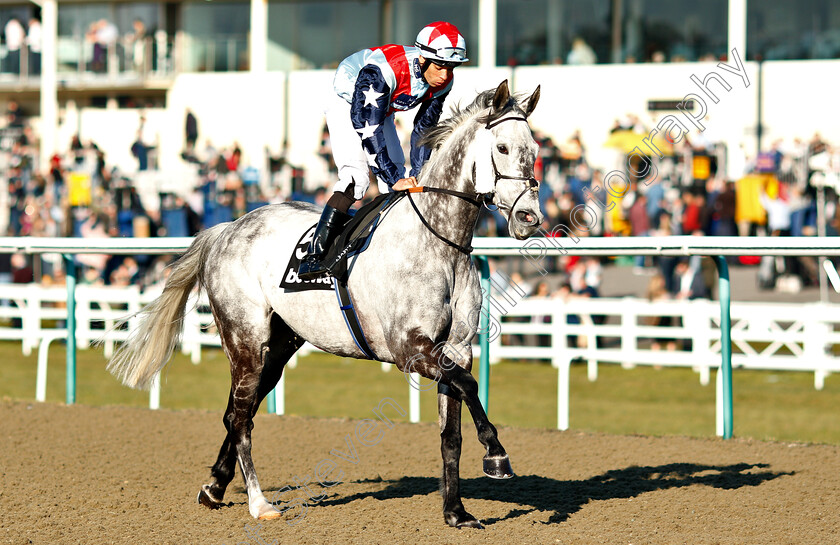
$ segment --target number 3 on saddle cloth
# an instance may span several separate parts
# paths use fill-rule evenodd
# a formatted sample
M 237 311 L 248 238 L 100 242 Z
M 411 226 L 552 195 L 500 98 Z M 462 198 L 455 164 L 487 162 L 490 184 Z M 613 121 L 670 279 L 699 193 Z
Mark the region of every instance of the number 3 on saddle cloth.
M 335 290 L 340 308 L 344 316 L 347 326 L 357 345 L 370 359 L 377 359 L 368 345 L 354 309 L 347 284 L 351 270 L 350 259 L 367 249 L 374 232 L 382 219 L 395 203 L 405 196 L 405 191 L 380 195 L 359 210 L 349 221 L 342 232 L 325 254 L 324 263 L 329 272 L 312 280 L 303 281 L 296 275 L 301 260 L 306 254 L 315 230 L 315 224 L 305 232 L 295 247 L 283 275 L 280 287 L 290 292 L 314 290 Z

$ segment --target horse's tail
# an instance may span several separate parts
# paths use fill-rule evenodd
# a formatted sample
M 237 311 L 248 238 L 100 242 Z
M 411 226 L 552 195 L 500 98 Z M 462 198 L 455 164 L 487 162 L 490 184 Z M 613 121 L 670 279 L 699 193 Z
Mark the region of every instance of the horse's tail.
M 140 389 L 148 389 L 157 373 L 166 365 L 179 341 L 188 299 L 194 287 L 201 280 L 201 272 L 207 251 L 228 224 L 220 224 L 199 233 L 188 249 L 172 267 L 164 289 L 160 296 L 137 313 L 122 320 L 116 327 L 120 327 L 136 315 L 140 317 L 139 325 L 116 351 L 108 364 L 107 369 L 129 387 Z

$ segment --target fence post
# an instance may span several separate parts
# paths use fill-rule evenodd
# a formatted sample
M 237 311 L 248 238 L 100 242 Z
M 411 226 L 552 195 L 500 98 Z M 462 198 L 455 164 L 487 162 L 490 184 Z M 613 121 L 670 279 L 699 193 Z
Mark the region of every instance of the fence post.
M 161 373 L 159 372 L 155 374 L 152 380 L 149 397 L 149 408 L 152 410 L 157 410 L 160 408 L 161 380 Z
M 559 308 L 555 304 L 552 313 L 552 346 L 553 356 L 550 364 L 557 369 L 557 429 L 564 430 L 569 429 L 570 377 L 571 356 L 567 348 L 567 316 L 568 310 L 564 304 Z
M 717 266 L 719 274 L 719 294 L 721 317 L 720 325 L 721 333 L 721 366 L 719 371 L 722 382 L 721 386 L 723 425 L 723 438 L 728 439 L 732 437 L 733 429 L 733 400 L 731 356 L 730 283 L 728 267 L 725 256 L 714 256 L 714 260 Z
M 67 329 L 66 352 L 66 404 L 71 405 L 75 403 L 76 395 L 76 332 L 75 307 L 76 268 L 73 255 L 69 254 L 62 254 L 63 260 L 65 265 L 67 298 Z
M 267 410 L 269 414 L 275 414 L 276 410 L 276 395 L 275 393 L 276 385 L 275 388 L 270 391 L 266 397 Z M 282 374 L 281 379 L 282 381 Z
M 91 324 L 92 320 L 91 306 L 94 298 L 87 287 L 88 286 L 82 285 L 75 292 L 75 310 L 76 338 L 76 347 L 86 351 L 90 346 L 90 339 L 93 337 Z M 102 311 L 105 303 L 98 303 Z
M 823 390 L 825 378 L 828 374 L 825 369 L 827 362 L 827 345 L 826 341 L 831 331 L 831 326 L 827 323 L 823 317 L 823 312 L 818 312 L 807 317 L 803 327 L 804 333 L 803 351 L 804 355 L 812 364 L 815 368 L 814 375 L 814 386 L 816 390 Z
M 562 357 L 554 364 L 557 368 L 557 428 L 562 431 L 569 429 L 570 399 L 570 360 L 566 357 Z
M 187 309 L 184 316 L 181 343 L 181 350 L 182 354 L 191 355 L 191 363 L 196 364 L 200 363 L 201 357 L 201 332 L 200 319 L 198 310 L 199 300 L 194 296 L 190 296 L 187 305 Z
M 580 321 L 581 325 L 586 324 L 586 337 L 587 341 L 586 351 L 587 377 L 590 382 L 596 381 L 598 377 L 598 361 L 597 357 L 598 347 L 598 333 L 593 314 L 585 315 L 581 314 Z M 564 324 L 567 318 L 563 316 Z
M 39 341 L 41 326 L 41 315 L 42 301 L 41 292 L 43 288 L 39 285 L 29 284 L 26 289 L 25 305 L 21 317 L 21 324 L 23 335 L 22 351 L 25 356 L 31 355 L 33 349 L 37 347 Z
M 725 433 L 724 422 L 723 385 L 723 376 L 722 367 L 717 369 L 716 373 L 715 390 L 715 432 L 717 436 L 723 437 Z
M 698 372 L 701 385 L 706 386 L 710 383 L 710 360 L 713 355 L 709 348 L 711 337 L 711 312 L 713 312 L 713 303 L 703 300 L 689 301 L 688 307 L 682 306 L 690 310 L 684 316 L 683 326 L 690 331 L 691 343 L 691 355 L 693 362 L 693 369 Z
M 621 348 L 622 358 L 621 367 L 625 369 L 635 369 L 636 363 L 633 356 L 636 354 L 637 336 L 636 330 L 637 328 L 637 316 L 634 309 L 629 307 L 628 305 L 624 305 L 621 312 L 621 325 L 622 329 L 621 338 Z
M 280 378 L 277 384 L 269 393 L 266 398 L 267 404 L 267 410 L 269 414 L 284 415 L 285 413 L 285 381 L 286 371 L 288 368 L 296 366 L 298 355 L 296 352 L 291 357 L 284 368 Z
M 275 396 L 275 407 L 274 414 L 281 415 L 285 415 L 285 378 L 286 374 L 284 372 L 280 378 L 277 385 L 274 390 Z
M 104 339 L 103 343 L 104 353 L 103 352 L 105 358 L 110 359 L 113 355 L 115 343 L 112 335 L 108 334 L 114 330 L 115 322 L 114 318 L 109 317 L 104 320 L 104 330 L 107 336 Z M 109 316 L 113 309 L 109 302 L 107 305 Z M 136 290 L 136 287 L 132 286 L 126 291 L 132 290 Z
M 484 311 L 480 313 L 479 337 L 480 353 L 479 378 L 478 382 L 479 388 L 479 398 L 486 413 L 490 411 L 488 410 L 489 394 L 489 375 L 490 371 L 489 336 L 490 291 L 491 289 L 489 264 L 486 257 L 482 256 L 477 256 L 481 275 L 481 284 L 483 296 L 482 307 Z
M 410 405 L 409 413 L 411 423 L 416 423 L 420 422 L 420 391 L 418 387 L 420 385 L 421 375 L 415 372 L 410 373 L 411 381 L 409 385 L 409 407 Z
M 49 337 L 45 337 L 41 342 L 41 346 L 38 351 L 37 369 L 36 376 L 36 401 L 40 402 L 44 402 L 46 398 L 46 392 L 48 364 L 48 347 L 51 340 Z

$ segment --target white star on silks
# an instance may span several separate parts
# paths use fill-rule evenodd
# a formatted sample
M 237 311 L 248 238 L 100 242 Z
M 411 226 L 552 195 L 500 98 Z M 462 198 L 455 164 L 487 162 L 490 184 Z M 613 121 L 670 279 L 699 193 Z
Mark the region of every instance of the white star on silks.
M 375 131 L 380 125 L 370 125 L 368 121 L 365 121 L 365 126 L 361 129 L 355 129 L 360 135 L 362 140 L 373 137 Z
M 370 105 L 377 109 L 379 108 L 378 101 L 379 97 L 383 96 L 385 93 L 376 92 L 370 85 L 368 91 L 362 91 L 365 97 L 365 101 L 364 106 Z

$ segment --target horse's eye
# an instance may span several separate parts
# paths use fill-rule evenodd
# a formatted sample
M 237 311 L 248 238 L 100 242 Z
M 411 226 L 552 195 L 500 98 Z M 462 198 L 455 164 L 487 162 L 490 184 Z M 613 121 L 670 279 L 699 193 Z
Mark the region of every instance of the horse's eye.
M 508 155 L 508 149 L 506 145 L 501 144 L 497 146 L 498 151 L 502 154 Z

